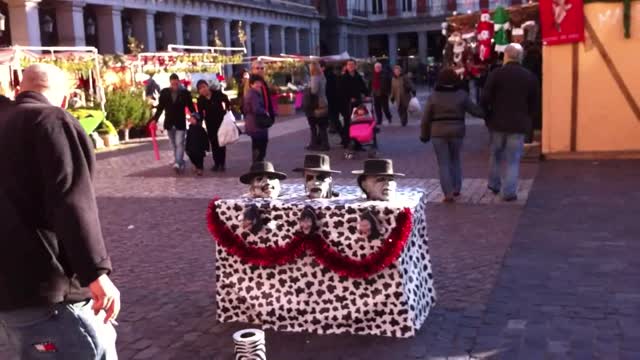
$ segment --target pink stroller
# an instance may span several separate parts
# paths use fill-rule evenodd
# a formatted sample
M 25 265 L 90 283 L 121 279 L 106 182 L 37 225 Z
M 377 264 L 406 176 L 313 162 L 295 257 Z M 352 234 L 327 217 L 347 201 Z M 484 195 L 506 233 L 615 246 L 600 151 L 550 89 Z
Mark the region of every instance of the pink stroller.
M 351 116 L 352 121 L 349 130 L 349 134 L 350 142 L 349 147 L 345 154 L 345 159 L 351 159 L 354 157 L 355 151 L 363 146 L 369 146 L 369 157 L 372 158 L 376 156 L 377 152 L 377 135 L 378 130 L 376 125 L 376 121 L 370 108 L 371 103 L 367 102 L 353 109 Z

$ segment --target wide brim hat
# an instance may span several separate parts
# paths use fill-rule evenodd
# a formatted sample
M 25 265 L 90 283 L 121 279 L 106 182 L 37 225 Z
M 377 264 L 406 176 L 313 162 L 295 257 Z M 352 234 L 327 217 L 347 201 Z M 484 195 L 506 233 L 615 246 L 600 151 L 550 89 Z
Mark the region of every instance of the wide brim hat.
M 244 184 L 249 184 L 254 177 L 262 175 L 271 175 L 279 180 L 283 180 L 287 178 L 287 175 L 284 173 L 275 171 L 274 167 L 272 163 L 267 161 L 257 162 L 251 165 L 249 172 L 245 174 L 240 177 L 240 182 Z
M 314 171 L 324 173 L 341 173 L 341 171 L 332 170 L 330 167 L 330 160 L 329 156 L 322 154 L 307 154 L 304 159 L 304 163 L 303 167 L 293 169 L 294 172 Z
M 355 170 L 351 173 L 357 175 L 371 176 L 369 175 L 378 176 L 382 175 L 391 176 L 405 176 L 405 174 L 401 173 L 394 172 L 392 160 L 388 159 L 369 159 L 364 161 L 364 170 Z

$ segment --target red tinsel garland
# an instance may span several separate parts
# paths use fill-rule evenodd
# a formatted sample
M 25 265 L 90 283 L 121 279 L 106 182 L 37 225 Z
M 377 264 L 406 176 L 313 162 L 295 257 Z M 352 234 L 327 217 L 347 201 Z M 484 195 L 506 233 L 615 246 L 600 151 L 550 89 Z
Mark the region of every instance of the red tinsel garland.
M 303 235 L 298 233 L 286 246 L 252 247 L 248 246 L 241 237 L 233 232 L 219 217 L 216 211 L 216 203 L 218 199 L 214 199 L 209 205 L 207 215 L 208 227 L 210 232 L 218 244 L 224 248 L 229 253 L 252 265 L 265 266 L 281 265 L 293 262 L 307 250 L 311 253 L 318 262 L 341 276 L 353 278 L 367 278 L 385 269 L 397 260 L 405 246 L 411 232 L 412 220 L 411 210 L 407 208 L 403 209 L 396 217 L 396 227 L 392 229 L 390 234 L 378 251 L 361 260 L 356 260 L 343 255 L 331 247 L 325 239 L 319 234 Z
M 305 251 L 305 247 L 304 238 L 295 236 L 293 240 L 286 245 L 281 247 L 267 246 L 269 247 L 251 247 L 246 244 L 240 236 L 236 234 L 224 224 L 217 214 L 215 204 L 218 199 L 214 199 L 210 204 L 208 210 L 208 227 L 210 232 L 219 245 L 223 247 L 231 254 L 237 256 L 249 264 L 261 266 L 268 266 L 281 265 L 293 262 L 297 258 Z

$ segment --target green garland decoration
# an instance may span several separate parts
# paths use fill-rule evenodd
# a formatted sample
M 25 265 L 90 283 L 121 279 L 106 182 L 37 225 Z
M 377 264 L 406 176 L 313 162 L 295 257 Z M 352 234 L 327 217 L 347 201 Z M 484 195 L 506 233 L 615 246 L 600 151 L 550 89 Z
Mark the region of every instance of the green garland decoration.
M 623 15 L 624 37 L 628 39 L 631 37 L 630 29 L 631 25 L 631 0 L 584 0 L 585 4 L 592 3 L 601 2 L 616 3 L 623 2 Z
M 86 76 L 95 66 L 94 59 L 84 59 L 73 56 L 59 57 L 51 57 L 47 56 L 33 59 L 24 56 L 20 61 L 22 69 L 36 63 L 43 63 L 55 65 L 64 71 L 74 73 L 81 73 Z

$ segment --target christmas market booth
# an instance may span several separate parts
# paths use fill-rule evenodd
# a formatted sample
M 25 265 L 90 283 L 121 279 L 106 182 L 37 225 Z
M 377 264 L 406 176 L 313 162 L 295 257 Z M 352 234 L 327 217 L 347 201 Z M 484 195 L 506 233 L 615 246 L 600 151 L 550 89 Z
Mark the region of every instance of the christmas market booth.
M 107 145 L 111 145 L 118 142 L 116 130 L 105 118 L 105 95 L 102 87 L 101 70 L 102 58 L 98 53 L 96 48 L 90 47 L 22 47 L 16 46 L 10 49 L 14 53 L 12 63 L 12 86 L 15 93 L 19 85 L 23 69 L 34 63 L 46 63 L 55 65 L 65 72 L 69 80 L 68 84 L 60 84 L 67 89 L 67 95 L 61 107 L 65 108 L 77 118 L 83 128 L 98 148 Z
M 493 66 L 500 64 L 501 54 L 509 43 L 521 43 L 527 51 L 534 47 L 539 47 L 539 8 L 537 2 L 505 8 L 500 6 L 491 11 L 485 10 L 475 13 L 456 15 L 447 18 L 446 22 L 442 23 L 442 33 L 448 40 L 444 50 L 444 65 L 455 68 L 460 77 L 467 80 L 481 78 Z
M 542 149 L 545 155 L 551 157 L 577 157 L 604 156 L 639 156 L 640 148 L 640 79 L 636 57 L 640 50 L 640 1 L 588 1 L 566 0 L 564 17 L 555 18 L 557 7 L 552 1 L 540 2 L 540 10 L 543 21 L 544 59 L 543 74 L 543 120 Z

